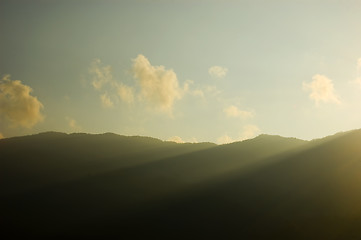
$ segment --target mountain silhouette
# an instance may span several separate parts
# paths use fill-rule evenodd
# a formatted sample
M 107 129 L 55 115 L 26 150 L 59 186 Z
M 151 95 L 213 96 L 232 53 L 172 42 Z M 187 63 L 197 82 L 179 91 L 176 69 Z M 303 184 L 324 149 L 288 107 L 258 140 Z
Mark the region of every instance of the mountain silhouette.
M 0 149 L 1 225 L 6 233 L 25 236 L 115 236 L 129 238 L 202 239 L 206 238 L 237 239 L 361 239 L 361 130 L 354 130 L 319 139 L 309 141 L 270 135 L 261 135 L 256 138 L 224 145 L 209 143 L 189 143 L 179 144 L 148 137 L 128 137 L 110 133 L 100 134 L 68 134 L 51 132 L 28 136 L 0 139 Z

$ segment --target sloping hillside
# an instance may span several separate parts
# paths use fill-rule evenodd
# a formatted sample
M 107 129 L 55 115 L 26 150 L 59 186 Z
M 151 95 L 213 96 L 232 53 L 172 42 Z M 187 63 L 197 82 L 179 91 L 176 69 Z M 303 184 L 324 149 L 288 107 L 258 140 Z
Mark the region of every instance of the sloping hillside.
M 216 146 L 217 145 L 210 143 L 190 144 L 178 144 L 171 142 L 164 142 L 160 140 L 148 137 L 130 137 L 122 136 L 110 133 L 95 135 L 87 134 L 69 134 L 51 132 L 36 135 L 6 139 L 0 140 L 0 150 L 2 157 L 0 164 L 0 176 L 4 178 L 3 185 L 3 190 L 0 195 L 25 191 L 60 182 L 69 181 L 84 177 L 96 175 L 109 171 L 126 168 L 184 154 L 190 152 L 198 151 Z
M 99 135 L 50 133 L 0 140 L 1 163 L 0 167 L 3 211 L 1 220 L 3 226 L 20 234 L 49 235 L 105 235 L 116 234 L 122 236 L 131 234 L 134 238 L 155 235 L 159 238 L 191 238 L 218 237 L 256 239 L 354 239 L 361 236 L 361 148 L 361 130 L 356 130 L 308 142 L 292 138 L 264 135 L 246 141 L 220 146 L 208 143 L 194 144 L 177 144 L 144 137 L 127 137 L 110 134 Z

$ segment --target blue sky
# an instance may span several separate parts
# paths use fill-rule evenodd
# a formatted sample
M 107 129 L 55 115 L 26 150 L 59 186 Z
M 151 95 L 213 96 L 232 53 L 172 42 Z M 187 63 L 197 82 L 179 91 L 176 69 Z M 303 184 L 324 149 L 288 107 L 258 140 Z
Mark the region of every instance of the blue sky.
M 207 141 L 223 143 L 250 138 L 262 133 L 311 139 L 361 127 L 361 13 L 361 1 L 167 1 L 94 1 L 90 0 L 60 1 L 49 0 L 9 1 L 3 0 L 0 4 L 0 129 L 1 136 L 8 137 L 48 131 L 101 133 L 106 132 L 128 135 L 147 135 L 165 140 L 186 141 Z

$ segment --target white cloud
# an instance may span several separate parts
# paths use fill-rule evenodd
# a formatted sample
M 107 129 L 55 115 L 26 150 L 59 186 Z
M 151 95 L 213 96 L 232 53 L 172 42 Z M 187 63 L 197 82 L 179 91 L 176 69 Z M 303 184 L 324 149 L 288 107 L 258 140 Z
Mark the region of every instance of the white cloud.
M 92 87 L 93 85 L 94 89 L 99 90 L 106 84 L 113 81 L 112 71 L 111 66 L 101 66 L 102 64 L 100 60 L 101 59 L 94 59 L 89 70 L 89 71 L 93 76 Z
M 122 101 L 129 103 L 133 103 L 134 101 L 134 97 L 133 88 L 125 85 L 121 83 L 117 87 L 117 91 L 119 96 Z
M 361 68 L 361 58 L 359 58 L 357 62 L 357 69 L 360 70 Z
M 218 66 L 214 66 L 209 68 L 208 72 L 212 77 L 221 78 L 225 77 L 228 71 L 228 69 L 224 67 Z
M 245 119 L 253 117 L 253 113 L 248 111 L 244 111 L 237 108 L 236 106 L 232 105 L 224 109 L 225 114 L 226 112 L 227 117 L 232 117 Z
M 100 96 L 100 97 L 102 104 L 103 107 L 106 108 L 111 108 L 115 105 L 114 104 L 111 100 L 107 93 L 105 93 Z
M 174 102 L 178 99 L 181 99 L 183 90 L 179 86 L 177 76 L 173 70 L 166 70 L 164 66 L 152 66 L 146 57 L 142 55 L 138 55 L 136 59 L 132 60 L 134 61 L 133 68 L 134 78 L 138 79 L 141 90 L 141 97 L 146 100 L 148 104 L 161 111 L 166 112 L 171 114 Z
M 184 141 L 178 136 L 174 136 L 170 137 L 167 141 L 170 141 L 178 143 L 184 143 Z
M 303 89 L 309 91 L 310 91 L 309 98 L 315 101 L 316 105 L 319 105 L 320 102 L 324 102 L 327 103 L 332 102 L 340 105 L 340 101 L 335 92 L 334 86 L 331 79 L 327 78 L 326 76 L 317 74 L 312 77 L 313 81 L 309 83 L 303 83 Z
M 10 122 L 11 126 L 14 127 L 20 126 L 23 127 L 30 128 L 39 122 L 43 121 L 44 117 L 41 113 L 41 109 L 43 108 L 43 104 L 35 97 L 29 94 L 33 91 L 29 86 L 22 84 L 20 80 L 10 80 L 10 75 L 5 75 L 0 82 L 0 115 Z
M 260 132 L 260 129 L 255 125 L 251 125 L 245 125 L 242 130 L 241 135 L 240 133 L 239 137 L 234 139 L 226 134 L 218 138 L 217 141 L 218 144 L 226 144 L 238 141 L 242 141 L 248 139 L 256 137 Z
M 99 91 L 99 97 L 103 107 L 112 108 L 121 101 L 130 104 L 137 102 L 144 103 L 151 109 L 166 113 L 173 118 L 173 108 L 176 101 L 181 99 L 187 95 L 198 97 L 204 100 L 206 96 L 210 95 L 215 96 L 221 93 L 215 86 L 197 87 L 191 86 L 195 83 L 191 80 L 185 81 L 182 87 L 178 80 L 176 73 L 171 69 L 167 69 L 163 66 L 153 66 L 145 56 L 140 54 L 133 61 L 132 71 L 135 82 L 129 85 L 116 80 L 112 74 L 112 67 L 102 64 L 101 59 L 95 59 L 89 68 L 89 72 L 92 78 L 91 83 L 94 89 Z M 224 76 L 228 69 L 215 66 L 210 71 L 218 76 Z M 247 112 L 241 112 L 241 116 L 246 116 Z
M 70 117 L 65 117 L 65 119 L 67 122 L 69 127 L 73 130 L 77 130 L 77 131 L 81 130 L 81 126 L 79 126 L 75 119 L 74 119 Z

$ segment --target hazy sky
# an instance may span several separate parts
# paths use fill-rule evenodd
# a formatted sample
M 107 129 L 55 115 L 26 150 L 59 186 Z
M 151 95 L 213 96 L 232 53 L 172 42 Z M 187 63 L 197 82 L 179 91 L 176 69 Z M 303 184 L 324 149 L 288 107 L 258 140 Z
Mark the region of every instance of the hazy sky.
M 253 1 L 191 1 L 163 0 L 146 1 L 36 0 L 12 1 L 0 0 L 0 136 L 8 137 L 50 131 L 99 133 L 110 132 L 126 135 L 147 135 L 165 140 L 186 141 L 207 141 L 222 143 L 250 138 L 262 133 L 309 139 L 321 137 L 350 129 L 361 128 L 361 1 L 279 1 L 275 0 Z

